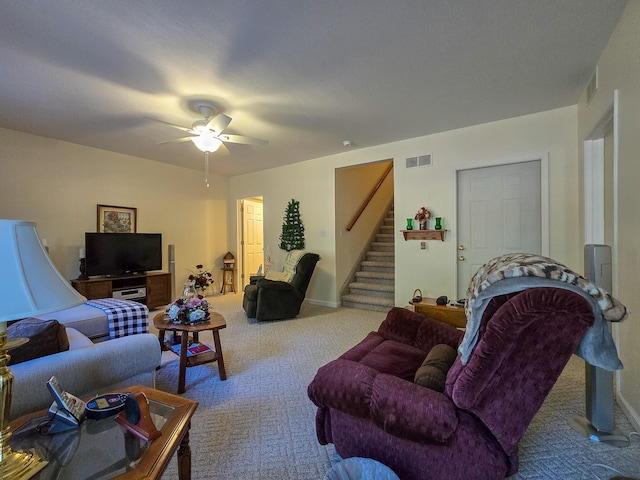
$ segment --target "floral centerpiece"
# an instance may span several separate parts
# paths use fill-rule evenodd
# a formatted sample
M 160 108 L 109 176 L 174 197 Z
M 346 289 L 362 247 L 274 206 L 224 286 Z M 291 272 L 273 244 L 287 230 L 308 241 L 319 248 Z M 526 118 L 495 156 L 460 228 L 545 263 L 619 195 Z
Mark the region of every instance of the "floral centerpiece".
M 426 225 L 427 219 L 431 217 L 431 212 L 424 206 L 419 209 L 414 218 L 414 219 L 418 221 L 420 225 L 420 229 L 426 229 Z
M 193 272 L 189 275 L 188 279 L 194 283 L 194 287 L 202 293 L 211 285 L 215 282 L 214 281 L 210 272 L 204 268 L 202 264 L 198 264 L 200 265 L 196 265 L 197 272 Z
M 209 321 L 209 305 L 202 295 L 197 295 L 199 296 L 188 299 L 179 298 L 169 305 L 165 313 L 177 324 L 190 324 L 203 323 Z

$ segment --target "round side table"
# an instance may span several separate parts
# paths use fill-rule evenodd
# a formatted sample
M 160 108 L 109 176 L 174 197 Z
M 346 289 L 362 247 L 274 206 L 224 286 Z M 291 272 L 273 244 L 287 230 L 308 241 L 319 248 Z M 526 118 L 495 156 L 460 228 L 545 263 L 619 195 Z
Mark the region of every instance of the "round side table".
M 181 332 L 180 362 L 179 369 L 178 394 L 184 393 L 185 389 L 186 366 L 194 366 L 216 361 L 218 364 L 219 375 L 221 380 L 226 380 L 226 375 L 219 333 L 220 329 L 226 328 L 226 321 L 218 312 L 210 312 L 210 318 L 209 322 L 192 325 L 174 324 L 170 318 L 164 313 L 159 313 L 153 317 L 154 326 L 158 329 L 158 336 L 161 346 L 166 350 L 170 350 L 172 345 L 168 342 L 165 342 L 165 331 Z M 213 336 L 215 351 L 202 353 L 191 357 L 187 357 L 188 339 L 190 333 L 193 337 L 194 342 L 198 342 L 198 333 L 204 331 L 211 330 Z

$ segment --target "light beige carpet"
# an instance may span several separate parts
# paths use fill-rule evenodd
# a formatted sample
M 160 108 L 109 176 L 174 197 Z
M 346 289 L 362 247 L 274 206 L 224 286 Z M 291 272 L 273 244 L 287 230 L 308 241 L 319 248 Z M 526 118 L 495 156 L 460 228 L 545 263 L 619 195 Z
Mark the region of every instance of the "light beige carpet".
M 315 436 L 315 407 L 307 397 L 306 389 L 318 368 L 356 344 L 369 332 L 376 330 L 386 313 L 343 308 L 335 309 L 304 304 L 298 319 L 262 323 L 247 319 L 241 306 L 242 293 L 214 296 L 209 298 L 215 309 L 225 317 L 228 327 L 220 332 L 228 380 L 220 381 L 215 363 L 187 369 L 185 396 L 201 402 L 192 423 L 191 435 L 193 479 L 322 480 L 327 471 L 340 459 L 332 447 L 319 445 Z M 594 464 L 607 464 L 628 475 L 640 477 L 640 440 L 634 436 L 631 447 L 621 449 L 593 442 L 575 432 L 566 422 L 574 415 L 584 415 L 584 383 L 583 362 L 574 356 L 520 443 L 521 461 L 520 470 L 512 479 L 609 479 L 614 473 Z M 157 373 L 157 388 L 175 394 L 177 386 L 178 356 L 164 351 L 162 367 Z M 632 429 L 628 420 L 616 409 L 616 425 L 626 434 Z M 178 478 L 175 459 L 162 478 L 166 480 Z M 200 340 L 211 344 L 212 338 L 208 332 Z

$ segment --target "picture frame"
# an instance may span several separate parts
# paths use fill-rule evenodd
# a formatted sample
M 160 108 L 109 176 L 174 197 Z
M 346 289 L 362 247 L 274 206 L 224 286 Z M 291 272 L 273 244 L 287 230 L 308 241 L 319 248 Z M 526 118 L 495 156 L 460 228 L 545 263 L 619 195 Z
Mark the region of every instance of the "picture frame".
M 97 204 L 97 232 L 102 233 L 136 233 L 137 229 L 137 208 L 131 207 L 114 206 L 108 205 L 103 205 Z

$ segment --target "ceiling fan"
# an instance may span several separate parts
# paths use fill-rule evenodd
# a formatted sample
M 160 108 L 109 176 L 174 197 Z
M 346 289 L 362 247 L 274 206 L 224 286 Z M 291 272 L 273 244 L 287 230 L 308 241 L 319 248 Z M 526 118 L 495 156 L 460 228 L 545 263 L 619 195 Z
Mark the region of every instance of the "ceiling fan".
M 191 135 L 175 139 L 161 142 L 157 144 L 178 143 L 190 141 L 200 150 L 206 153 L 210 153 L 217 152 L 224 155 L 228 155 L 229 151 L 224 142 L 231 143 L 255 145 L 267 145 L 269 141 L 240 135 L 224 134 L 223 132 L 228 126 L 233 118 L 221 113 L 217 113 L 217 109 L 210 103 L 200 103 L 195 106 L 200 112 L 204 118 L 193 123 L 191 128 L 186 127 L 156 119 L 152 120 L 168 125 L 172 127 L 189 133 Z
M 229 155 L 229 151 L 224 142 L 232 143 L 254 145 L 267 145 L 269 141 L 251 137 L 223 133 L 233 119 L 225 114 L 218 113 L 216 108 L 211 104 L 207 102 L 202 102 L 193 106 L 201 113 L 204 118 L 193 123 L 191 128 L 186 127 L 156 119 L 150 118 L 155 121 L 189 133 L 191 135 L 157 143 L 159 144 L 178 143 L 190 141 L 200 150 L 205 153 L 205 184 L 208 189 L 210 185 L 208 181 L 209 167 L 209 154 L 215 152 L 225 155 Z

